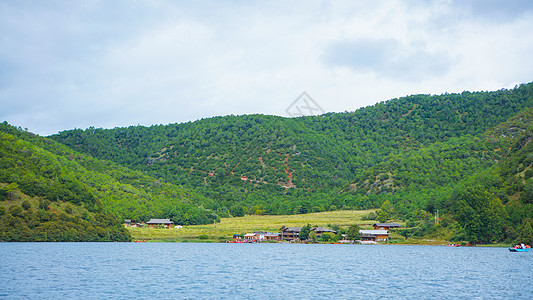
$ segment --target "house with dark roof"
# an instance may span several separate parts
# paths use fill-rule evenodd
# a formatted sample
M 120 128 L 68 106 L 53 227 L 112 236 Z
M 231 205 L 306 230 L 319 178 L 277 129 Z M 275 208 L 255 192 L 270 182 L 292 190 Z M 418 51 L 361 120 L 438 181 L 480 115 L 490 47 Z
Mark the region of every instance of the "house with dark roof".
M 280 239 L 283 240 L 297 240 L 299 237 L 300 232 L 302 228 L 303 227 L 283 227 L 280 231 L 280 235 L 281 235 Z
M 361 240 L 364 241 L 387 241 L 390 235 L 388 231 L 389 230 L 358 230 L 361 234 Z
M 174 223 L 175 222 L 170 221 L 170 219 L 150 219 L 150 221 L 146 222 L 147 226 L 151 228 L 158 227 L 171 228 Z
M 401 226 L 400 224 L 396 223 L 374 223 L 373 226 L 375 230 L 389 230 L 392 228 L 400 228 Z
M 266 232 L 268 233 L 264 233 L 263 236 L 265 241 L 276 241 L 280 240 L 281 233 L 274 233 Z
M 317 238 L 321 238 L 322 234 L 327 232 L 330 233 L 334 234 L 338 233 L 334 230 L 328 228 L 320 227 L 312 227 L 310 230 L 315 232 L 317 237 Z

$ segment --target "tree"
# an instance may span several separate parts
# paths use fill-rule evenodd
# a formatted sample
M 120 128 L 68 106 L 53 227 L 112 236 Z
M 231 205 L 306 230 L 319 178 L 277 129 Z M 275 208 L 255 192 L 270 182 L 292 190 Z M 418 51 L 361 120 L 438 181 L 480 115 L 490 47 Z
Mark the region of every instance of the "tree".
M 336 235 L 330 232 L 325 232 L 321 235 L 320 240 L 320 241 L 325 242 L 333 242 L 337 241 Z
M 39 202 L 39 208 L 45 210 L 49 210 L 49 206 L 51 203 L 52 202 L 46 199 L 40 199 Z
M 20 217 L 22 216 L 23 208 L 21 206 L 15 205 L 10 207 L 9 212 L 12 216 L 16 217 Z
M 31 205 L 28 201 L 24 200 L 26 201 L 23 201 L 21 205 L 24 210 L 28 210 L 31 206 Z
M 305 225 L 307 226 L 302 227 L 300 232 L 299 235 L 299 239 L 302 241 L 307 240 L 309 237 L 311 231 L 311 227 L 310 224 Z
M 524 222 L 518 237 L 516 241 L 517 244 L 522 243 L 530 245 L 533 245 L 533 229 L 531 225 L 531 222 L 527 221 L 529 222 Z
M 524 190 L 521 195 L 521 199 L 523 203 L 533 203 L 533 179 L 528 179 L 524 187 Z
M 456 209 L 456 217 L 458 222 L 465 231 L 465 236 L 472 244 L 494 242 L 501 240 L 503 236 L 503 226 L 507 215 L 502 204 L 500 199 L 479 187 L 470 187 L 460 194 Z
M 243 217 L 247 212 L 247 208 L 241 205 L 238 204 L 231 206 L 229 210 L 232 216 L 237 217 Z
M 316 243 L 318 239 L 317 238 L 316 232 L 315 231 L 311 231 L 309 234 L 309 239 L 310 239 L 312 243 Z
M 0 189 L 0 201 L 2 201 L 6 199 L 7 199 L 8 195 L 8 193 L 5 189 L 1 188 Z
M 13 198 L 16 192 L 17 193 L 19 191 L 19 187 L 17 183 L 13 182 L 12 182 L 4 188 L 7 193 L 7 197 L 9 197 Z
M 377 219 L 380 223 L 382 223 L 386 222 L 389 218 L 389 214 L 385 211 L 381 210 L 378 214 Z
M 389 200 L 385 200 L 382 204 L 380 208 L 381 208 L 381 210 L 389 214 L 392 213 L 393 207 Z
M 349 240 L 359 240 L 361 239 L 361 235 L 359 231 L 360 230 L 359 226 L 354 224 L 355 225 L 350 225 L 348 229 L 347 238 Z

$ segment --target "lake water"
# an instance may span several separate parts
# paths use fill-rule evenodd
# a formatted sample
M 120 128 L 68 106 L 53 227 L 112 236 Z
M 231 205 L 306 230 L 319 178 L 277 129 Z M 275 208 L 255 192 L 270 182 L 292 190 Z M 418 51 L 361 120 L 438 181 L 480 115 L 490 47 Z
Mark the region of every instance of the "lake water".
M 100 299 L 104 298 L 189 299 L 239 299 L 246 298 L 291 299 L 328 298 L 332 299 L 407 298 L 427 299 L 432 298 L 502 298 L 531 299 L 533 295 L 533 253 L 512 253 L 504 248 L 456 248 L 429 246 L 265 244 L 112 243 L 0 243 L 0 298 L 17 299 Z

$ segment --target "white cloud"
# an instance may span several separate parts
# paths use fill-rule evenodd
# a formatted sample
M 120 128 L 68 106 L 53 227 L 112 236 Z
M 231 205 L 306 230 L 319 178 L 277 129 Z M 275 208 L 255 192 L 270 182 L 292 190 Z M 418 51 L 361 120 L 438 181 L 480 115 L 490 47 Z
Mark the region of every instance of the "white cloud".
M 89 1 L 69 3 L 40 2 L 31 6 L 14 2 L 0 4 L 0 118 L 44 135 L 75 127 L 107 127 L 180 122 L 218 115 L 256 113 L 285 115 L 285 109 L 304 89 L 327 111 L 352 110 L 381 101 L 410 94 L 456 92 L 467 90 L 493 90 L 533 80 L 533 38 L 529 33 L 533 21 L 530 2 L 517 2 L 504 10 L 497 1 L 482 5 L 478 2 L 440 1 L 418 3 L 409 1 L 356 1 L 246 2 L 221 3 L 214 1 L 186 4 L 164 1 L 130 2 Z

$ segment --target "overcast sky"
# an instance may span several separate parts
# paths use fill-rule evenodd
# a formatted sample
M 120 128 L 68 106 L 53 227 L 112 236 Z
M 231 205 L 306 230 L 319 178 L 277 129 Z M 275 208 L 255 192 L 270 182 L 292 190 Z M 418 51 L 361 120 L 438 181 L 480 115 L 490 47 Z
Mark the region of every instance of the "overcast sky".
M 0 119 L 42 135 L 49 135 L 65 129 L 179 123 L 215 116 L 232 114 L 237 115 L 258 113 L 287 116 L 286 108 L 305 90 L 325 112 L 351 111 L 389 99 L 414 94 L 438 94 L 464 91 L 495 90 L 533 81 L 533 1 L 460 0 L 454 1 L 196 1 L 49 1 L 23 1 L 0 1 Z

